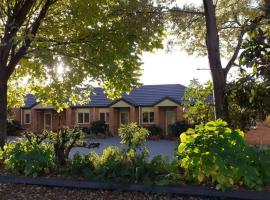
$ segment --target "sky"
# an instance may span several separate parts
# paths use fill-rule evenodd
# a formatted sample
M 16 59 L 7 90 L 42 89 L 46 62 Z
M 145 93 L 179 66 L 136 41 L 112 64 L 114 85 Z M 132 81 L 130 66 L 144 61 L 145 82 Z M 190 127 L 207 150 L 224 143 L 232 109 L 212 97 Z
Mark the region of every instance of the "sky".
M 144 84 L 182 84 L 188 86 L 191 79 L 196 78 L 201 82 L 205 82 L 211 79 L 210 70 L 196 70 L 199 68 L 208 68 L 208 61 L 207 57 L 202 57 L 190 56 L 186 54 L 184 50 L 176 50 L 173 52 L 166 52 L 166 50 L 159 50 L 153 53 L 145 52 L 142 57 L 143 64 L 142 68 L 143 70 L 143 74 L 140 81 Z M 202 3 L 202 0 L 178 0 L 177 4 L 180 6 L 186 3 L 192 3 L 198 5 Z

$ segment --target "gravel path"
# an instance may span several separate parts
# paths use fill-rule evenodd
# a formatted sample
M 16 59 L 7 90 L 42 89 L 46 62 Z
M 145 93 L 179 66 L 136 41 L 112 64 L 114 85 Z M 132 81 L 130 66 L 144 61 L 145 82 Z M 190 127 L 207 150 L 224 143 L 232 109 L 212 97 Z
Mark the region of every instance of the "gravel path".
M 87 190 L 70 189 L 64 188 L 51 187 L 31 186 L 27 185 L 5 184 L 0 184 L 0 200 L 44 200 L 103 200 L 206 200 L 206 199 L 195 197 L 167 196 L 163 195 L 151 194 L 123 192 L 118 192 Z

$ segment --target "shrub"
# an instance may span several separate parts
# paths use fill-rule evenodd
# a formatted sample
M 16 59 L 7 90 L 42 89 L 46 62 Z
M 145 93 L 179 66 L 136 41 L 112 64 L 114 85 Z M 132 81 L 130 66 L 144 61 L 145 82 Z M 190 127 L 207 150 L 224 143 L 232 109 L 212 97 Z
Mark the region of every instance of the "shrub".
M 67 163 L 68 157 L 71 150 L 74 147 L 83 145 L 83 139 L 84 135 L 82 131 L 79 127 L 74 127 L 76 128 L 63 128 L 58 131 L 59 132 L 44 131 L 43 135 L 48 135 L 48 137 L 50 141 L 53 145 L 54 153 L 56 158 L 57 164 L 61 166 L 65 166 Z
M 19 122 L 15 120 L 10 120 L 12 121 L 7 121 L 7 128 L 6 126 L 7 131 L 7 135 L 12 135 L 16 134 L 17 131 L 22 131 L 24 130 L 21 126 Z
M 258 154 L 255 149 L 247 145 L 244 139 L 244 134 L 239 130 L 232 130 L 227 127 L 227 123 L 221 120 L 219 120 L 210 122 L 205 125 L 198 125 L 193 129 L 189 129 L 179 137 L 182 139 L 178 149 L 178 154 L 181 160 L 181 167 L 186 170 L 186 177 L 188 181 L 204 182 L 211 181 L 216 185 L 217 189 L 225 189 L 234 185 L 243 185 L 249 188 L 254 188 L 259 189 L 262 184 L 263 184 L 262 175 L 265 174 L 264 169 L 266 160 L 264 164 L 260 164 Z
M 151 125 L 148 127 L 145 128 L 149 131 L 149 135 L 152 136 L 158 136 L 162 134 L 163 130 L 160 126 L 154 124 L 152 125 Z
M 91 132 L 94 134 L 98 134 L 100 133 L 106 135 L 110 132 L 108 130 L 108 126 L 104 121 L 100 120 L 97 120 L 99 121 L 95 121 L 91 123 Z
M 81 129 L 83 133 L 88 134 L 92 133 L 91 132 L 91 128 L 86 127 L 82 127 Z
M 92 159 L 92 153 L 91 153 L 87 155 L 81 155 L 77 153 L 76 153 L 73 158 L 74 159 L 68 160 L 68 166 L 67 170 L 68 174 L 73 175 L 74 177 L 74 175 L 86 177 L 90 177 L 93 175 L 94 171 L 94 162 L 93 164 L 91 157 Z
M 182 121 L 177 121 L 174 123 L 169 125 L 169 132 L 174 136 L 179 137 L 181 133 L 185 132 L 185 130 L 186 132 L 188 128 L 194 128 L 194 126 L 188 123 L 188 122 L 184 120 Z
M 140 127 L 138 127 L 136 123 L 131 123 L 127 125 L 122 125 L 120 129 L 119 127 L 119 135 L 121 139 L 121 144 L 126 146 L 129 149 L 127 150 L 133 149 L 135 150 L 139 148 L 145 143 L 147 138 L 149 135 L 149 133 L 147 129 Z
M 124 159 L 124 156 L 117 147 L 107 147 L 103 152 L 102 156 L 101 156 L 96 160 L 95 165 L 95 174 L 96 178 L 103 180 L 119 180 L 124 179 L 129 180 L 130 171 L 129 170 L 131 165 L 129 164 L 127 159 Z M 96 155 L 92 155 L 93 158 Z
M 24 137 L 21 140 L 7 144 L 5 146 L 3 151 L 0 151 L 0 158 L 3 162 L 7 169 L 11 170 L 12 172 L 16 172 L 27 176 L 31 176 L 35 177 L 41 174 L 48 174 L 53 169 L 54 165 L 54 157 L 52 145 L 43 143 L 44 144 L 39 144 L 35 142 L 31 143 Z

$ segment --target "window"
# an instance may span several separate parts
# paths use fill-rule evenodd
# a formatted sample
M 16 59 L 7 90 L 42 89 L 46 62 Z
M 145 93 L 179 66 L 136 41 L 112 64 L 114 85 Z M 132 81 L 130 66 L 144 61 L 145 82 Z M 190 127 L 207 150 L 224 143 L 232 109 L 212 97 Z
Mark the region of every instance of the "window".
M 30 111 L 24 111 L 24 124 L 30 124 L 31 122 L 31 116 L 30 118 L 31 114 L 30 116 Z
M 100 120 L 104 121 L 107 125 L 109 122 L 109 112 L 100 112 Z
M 143 120 L 143 123 L 153 123 L 154 121 L 154 112 L 143 112 L 143 118 L 142 116 Z
M 85 124 L 89 123 L 89 112 L 85 112 L 87 111 L 83 112 L 78 112 L 77 119 L 78 124 Z

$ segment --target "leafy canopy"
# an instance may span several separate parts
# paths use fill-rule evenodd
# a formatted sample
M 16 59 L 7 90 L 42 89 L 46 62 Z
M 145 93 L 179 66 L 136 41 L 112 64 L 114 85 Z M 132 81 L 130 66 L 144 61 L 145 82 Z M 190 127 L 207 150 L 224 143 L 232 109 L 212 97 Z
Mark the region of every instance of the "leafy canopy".
M 151 0 L 130 0 L 126 1 L 106 0 L 81 1 L 67 0 L 56 0 L 50 5 L 47 13 L 41 23 L 41 25 L 36 35 L 29 34 L 29 29 L 33 24 L 39 12 L 45 5 L 45 1 L 39 0 L 34 2 L 30 10 L 27 14 L 17 33 L 12 39 L 12 43 L 15 51 L 25 44 L 28 39 L 32 41 L 25 56 L 20 60 L 10 80 L 9 79 L 9 106 L 19 105 L 23 102 L 13 102 L 10 99 L 19 99 L 23 95 L 30 92 L 39 98 L 37 99 L 46 104 L 53 104 L 59 111 L 70 104 L 83 103 L 91 91 L 91 85 L 83 83 L 96 82 L 103 86 L 110 97 L 117 97 L 123 92 L 129 92 L 131 88 L 139 85 L 139 76 L 141 72 L 140 66 L 141 62 L 140 56 L 143 51 L 151 51 L 162 46 L 162 41 L 165 35 L 163 28 L 163 19 L 161 15 L 157 14 L 152 14 L 152 11 L 157 10 L 153 5 Z M 15 8 L 19 1 L 14 0 L 10 1 L 3 1 L 0 3 L 1 11 L 0 34 L 1 36 L 5 33 L 7 22 L 10 16 L 10 12 L 16 12 L 11 8 Z M 57 66 L 64 66 L 64 73 L 60 75 L 57 72 Z M 84 92 L 78 93 L 81 88 L 87 88 Z M 19 85 L 17 92 L 13 89 Z
M 241 32 L 245 31 L 245 27 L 249 25 L 251 20 L 261 15 L 262 11 L 254 6 L 259 4 L 260 0 L 245 0 L 241 1 L 235 0 L 218 0 L 216 7 L 216 14 L 220 43 L 220 49 L 222 57 L 231 59 L 232 56 L 236 48 L 238 43 L 239 37 L 244 36 Z M 173 31 L 178 38 L 179 38 L 178 42 L 182 48 L 190 54 L 194 55 L 194 53 L 198 55 L 207 55 L 207 50 L 205 41 L 206 29 L 205 19 L 203 14 L 204 10 L 202 5 L 198 7 L 191 4 L 185 5 L 184 9 L 190 11 L 189 13 L 174 12 L 172 16 L 173 24 Z M 202 14 L 197 13 L 201 12 Z
M 212 82 L 210 81 L 209 81 L 204 84 L 200 84 L 198 80 L 194 79 L 190 81 L 190 84 L 185 90 L 183 98 L 183 102 L 185 110 L 184 109 L 184 114 L 188 121 L 192 123 L 194 123 L 207 122 L 214 118 L 213 104 L 211 99 L 213 92 L 212 86 Z

